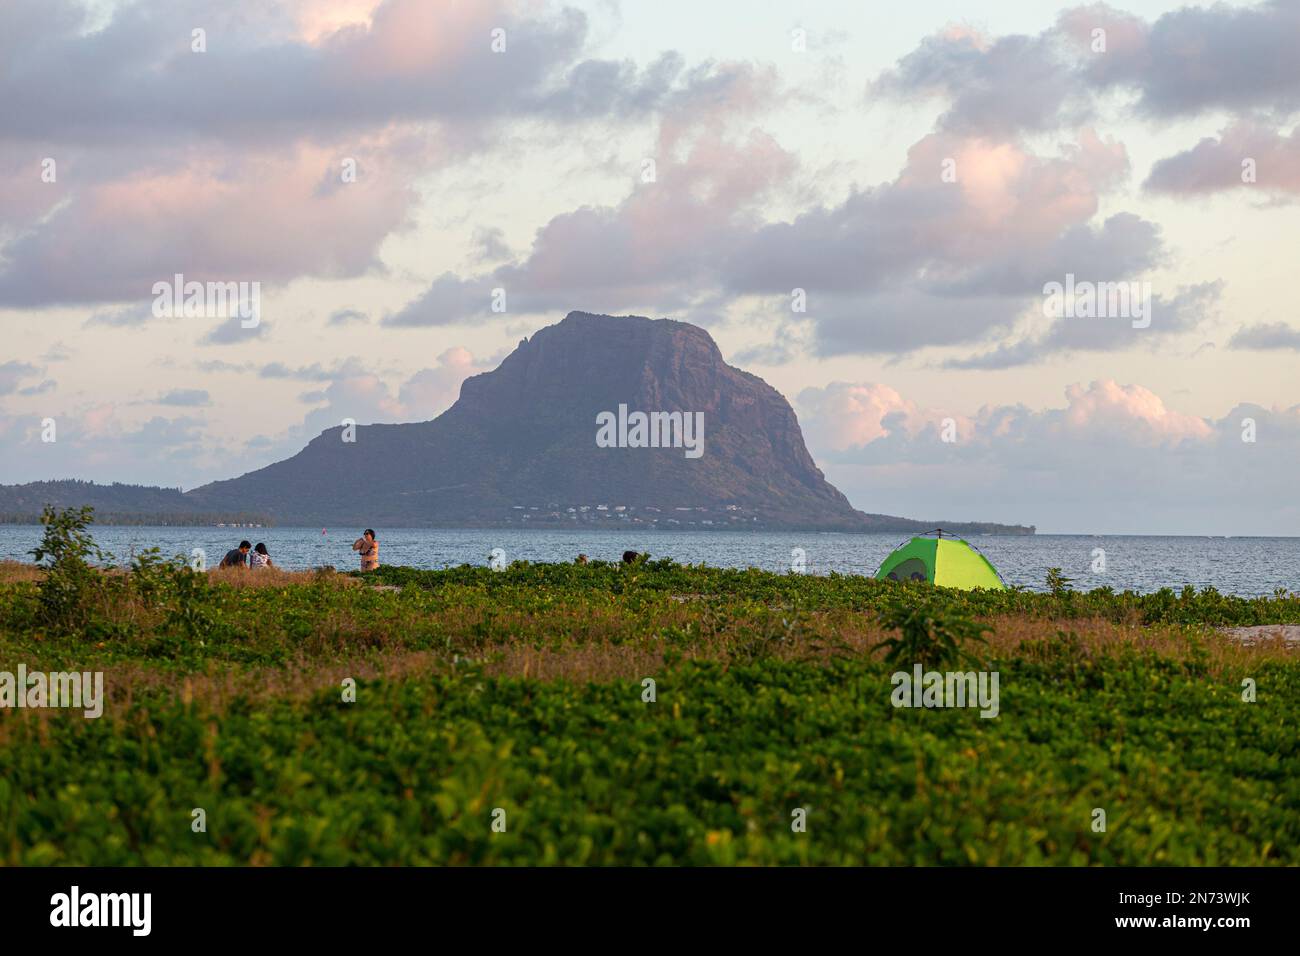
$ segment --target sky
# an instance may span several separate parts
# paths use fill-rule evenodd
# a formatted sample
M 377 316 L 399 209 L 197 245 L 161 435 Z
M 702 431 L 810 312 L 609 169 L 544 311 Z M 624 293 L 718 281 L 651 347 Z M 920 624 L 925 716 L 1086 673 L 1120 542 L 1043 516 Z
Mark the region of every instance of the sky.
M 1293 291 L 1300 225 L 1300 2 L 1123 5 L 807 2 L 296 0 L 101 2 L 4 0 L 0 27 L 0 483 L 74 477 L 190 488 L 287 458 L 327 426 L 431 419 L 451 405 L 465 377 L 494 368 L 524 337 L 574 311 L 676 318 L 706 327 L 729 362 L 761 376 L 789 399 L 825 476 L 864 511 L 938 519 L 1004 521 L 1075 533 L 1300 534 L 1300 320 Z M 180 274 L 188 281 L 258 283 L 259 320 L 160 313 L 155 284 Z

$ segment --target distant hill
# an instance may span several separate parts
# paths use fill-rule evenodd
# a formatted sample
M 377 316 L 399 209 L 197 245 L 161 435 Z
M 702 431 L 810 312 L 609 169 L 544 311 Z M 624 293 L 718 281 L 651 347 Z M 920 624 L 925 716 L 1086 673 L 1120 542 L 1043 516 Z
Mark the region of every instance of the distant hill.
M 726 364 L 708 332 L 684 322 L 575 313 L 523 341 L 495 370 L 466 379 L 457 402 L 436 420 L 418 423 L 358 426 L 350 443 L 342 426 L 325 431 L 294 457 L 231 480 L 214 482 L 184 494 L 160 489 L 139 489 L 139 500 L 151 510 L 164 503 L 207 515 L 259 514 L 278 524 L 443 527 L 615 527 L 626 524 L 676 529 L 742 528 L 906 532 L 942 527 L 953 532 L 1033 533 L 1032 527 L 909 519 L 859 512 L 826 480 L 807 451 L 796 416 L 785 398 L 758 377 Z M 697 456 L 684 447 L 600 447 L 597 418 L 617 419 L 622 405 L 628 446 L 641 437 L 633 411 L 702 416 L 702 447 Z M 603 438 L 617 437 L 618 428 L 605 430 Z M 125 494 L 113 499 L 120 511 Z
M 203 513 L 177 489 L 117 483 L 102 485 L 80 480 L 69 479 L 0 487 L 0 523 L 37 523 L 45 504 L 59 509 L 87 505 L 95 507 L 96 521 L 102 524 L 207 525 L 219 523 L 270 523 L 269 516 L 238 510 L 220 513 Z

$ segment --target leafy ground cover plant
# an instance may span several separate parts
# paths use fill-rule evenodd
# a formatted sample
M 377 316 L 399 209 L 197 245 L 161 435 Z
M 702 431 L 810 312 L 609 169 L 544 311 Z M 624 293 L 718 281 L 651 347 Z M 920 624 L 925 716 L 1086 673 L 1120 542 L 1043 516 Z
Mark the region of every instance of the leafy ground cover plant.
M 1248 600 L 1195 590 L 1142 595 L 1104 593 L 953 592 L 914 584 L 680 566 L 667 562 L 419 570 L 384 567 L 365 578 L 328 572 L 200 573 L 151 553 L 122 568 L 100 566 L 81 519 L 56 528 L 40 567 L 0 567 L 0 669 L 103 670 L 105 716 L 91 720 L 69 711 L 0 709 L 0 861 L 10 864 L 795 864 L 1300 864 L 1300 651 L 1275 639 L 1247 647 L 1217 632 L 1217 625 L 1299 621 L 1295 594 Z M 895 709 L 889 679 L 898 663 L 942 667 L 977 653 L 1001 674 L 1001 707 L 995 720 L 966 709 Z M 79 556 L 77 589 L 42 594 L 57 554 Z M 79 594 L 75 615 L 49 613 L 53 594 Z M 793 812 L 805 811 L 806 830 L 791 829 Z M 195 808 L 205 810 L 206 830 L 193 830 Z M 1093 829 L 1095 809 L 1106 810 L 1106 830 Z
M 585 682 L 489 676 L 473 664 L 449 674 L 360 681 L 355 703 L 342 703 L 337 687 L 298 701 L 282 698 L 215 711 L 177 696 L 144 694 L 131 712 L 100 720 L 16 721 L 0 750 L 0 858 L 11 864 L 731 864 L 1211 864 L 1300 864 L 1300 815 L 1296 814 L 1297 744 L 1277 710 L 1298 691 L 1295 668 L 1259 672 L 1264 693 L 1256 705 L 1178 669 L 1122 656 L 1095 662 L 1077 679 L 1052 662 L 1004 663 L 1003 715 L 992 722 L 965 710 L 901 711 L 889 706 L 887 668 L 875 661 L 842 659 L 830 664 L 769 660 L 737 665 L 687 661 L 657 673 L 656 701 L 647 703 L 638 678 Z M 206 831 L 191 830 L 193 809 L 205 810 Z M 1107 811 L 1106 831 L 1091 828 L 1095 808 Z M 806 811 L 806 832 L 791 830 L 795 810 Z

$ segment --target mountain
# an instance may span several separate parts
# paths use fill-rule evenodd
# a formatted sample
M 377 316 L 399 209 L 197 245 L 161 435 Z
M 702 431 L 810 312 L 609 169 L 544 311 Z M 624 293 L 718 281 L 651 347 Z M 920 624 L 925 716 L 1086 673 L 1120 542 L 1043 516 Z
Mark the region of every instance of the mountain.
M 183 496 L 187 508 L 203 514 L 258 513 L 280 524 L 314 525 L 519 527 L 653 525 L 666 528 L 748 528 L 822 530 L 928 530 L 938 523 L 860 513 L 826 480 L 807 451 L 796 416 L 785 398 L 758 377 L 726 364 L 708 332 L 684 322 L 574 313 L 520 343 L 497 369 L 465 380 L 457 403 L 431 422 L 329 428 L 293 457 L 242 476 L 196 488 Z M 670 447 L 630 447 L 648 435 L 636 412 L 679 414 L 670 427 L 665 414 L 651 420 Z M 1029 527 L 937 522 L 951 531 L 1033 532 Z

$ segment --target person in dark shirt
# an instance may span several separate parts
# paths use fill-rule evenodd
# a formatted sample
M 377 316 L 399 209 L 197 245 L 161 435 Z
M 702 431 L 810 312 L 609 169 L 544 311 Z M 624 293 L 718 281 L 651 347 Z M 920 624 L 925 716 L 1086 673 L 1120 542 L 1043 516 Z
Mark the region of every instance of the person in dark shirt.
M 226 567 L 247 566 L 248 559 L 247 556 L 252 546 L 247 540 L 241 542 L 238 548 L 230 550 L 223 558 L 218 566 L 224 568 Z

